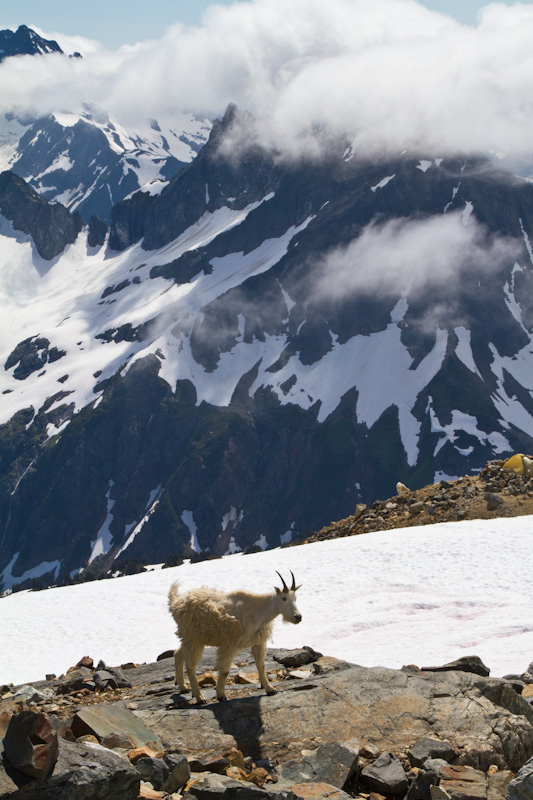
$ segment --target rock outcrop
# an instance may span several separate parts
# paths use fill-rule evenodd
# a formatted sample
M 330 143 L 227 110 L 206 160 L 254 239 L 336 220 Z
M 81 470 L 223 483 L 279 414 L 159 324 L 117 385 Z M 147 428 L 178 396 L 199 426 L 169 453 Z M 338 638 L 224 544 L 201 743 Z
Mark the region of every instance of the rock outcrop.
M 469 662 L 459 662 L 458 668 L 441 670 L 365 668 L 308 652 L 308 663 L 301 665 L 303 651 L 298 651 L 299 668 L 280 665 L 280 658 L 292 652 L 268 651 L 267 669 L 279 693 L 268 698 L 256 684 L 239 681 L 251 661 L 243 657 L 232 672 L 228 703 L 216 703 L 210 673 L 214 666 L 214 652 L 208 651 L 199 667 L 208 704 L 200 707 L 173 685 L 173 659 L 164 656 L 156 664 L 123 665 L 131 687 L 97 689 L 83 687 L 66 694 L 57 692 L 63 678 L 37 682 L 25 695 L 15 687 L 0 687 L 0 736 L 4 736 L 0 766 L 0 798 L 66 798 L 70 796 L 104 798 L 162 798 L 179 792 L 183 798 L 263 798 L 267 800 L 294 800 L 298 798 L 405 798 L 409 800 L 433 800 L 437 797 L 455 800 L 504 800 L 510 783 L 508 800 L 526 800 L 533 753 L 533 709 L 508 680 L 476 675 Z M 6 732 L 27 714 L 46 718 L 57 733 L 57 756 L 47 775 L 31 778 L 16 768 Z
M 30 235 L 40 256 L 46 260 L 50 260 L 61 253 L 67 245 L 75 241 L 80 227 L 79 217 L 70 213 L 61 203 L 50 203 L 39 195 L 19 177 L 12 172 L 6 171 L 0 174 L 0 214 L 12 222 L 15 229 Z
M 40 55 L 50 53 L 63 53 L 62 49 L 55 40 L 47 40 L 25 25 L 20 25 L 16 31 L 5 29 L 0 31 L 0 62 L 9 57 L 24 55 Z

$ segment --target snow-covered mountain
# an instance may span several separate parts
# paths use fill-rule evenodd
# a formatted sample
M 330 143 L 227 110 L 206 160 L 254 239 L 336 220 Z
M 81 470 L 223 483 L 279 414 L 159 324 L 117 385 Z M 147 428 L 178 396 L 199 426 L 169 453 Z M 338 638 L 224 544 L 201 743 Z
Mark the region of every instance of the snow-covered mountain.
M 6 30 L 8 29 L 0 30 L 0 62 L 9 57 L 24 55 L 40 55 L 56 53 L 63 54 L 63 50 L 55 40 L 47 40 L 25 25 L 21 25 L 16 31 Z
M 46 199 L 64 204 L 70 211 L 78 211 L 85 222 L 94 214 L 107 221 L 112 207 L 131 193 L 140 189 L 149 193 L 158 193 L 169 179 L 193 159 L 208 137 L 211 126 L 210 120 L 196 118 L 193 114 L 177 113 L 168 116 L 164 121 L 148 120 L 143 124 L 128 130 L 104 113 L 89 108 L 83 114 L 57 113 L 17 128 L 13 118 L 0 120 L 4 144 L 0 149 L 0 167 L 11 170 L 24 179 Z
M 111 208 L 130 194 L 142 188 L 146 193 L 158 193 L 166 182 L 194 158 L 209 136 L 211 121 L 188 112 L 166 113 L 158 119 L 140 119 L 126 126 L 100 108 L 87 103 L 82 113 L 57 112 L 36 119 L 26 112 L 0 114 L 0 171 L 10 170 L 21 177 L 45 199 L 65 205 L 72 212 L 77 211 L 85 223 L 94 215 L 108 222 Z M 5 30 L 0 31 L 0 62 L 7 57 L 27 55 L 34 56 L 64 55 L 57 42 L 45 39 L 27 26 L 20 26 L 16 32 Z M 39 69 L 39 59 L 35 59 L 35 70 Z
M 284 159 L 253 144 L 253 120 L 231 106 L 195 159 L 156 193 L 139 192 L 112 208 L 108 238 L 86 227 L 49 262 L 37 253 L 31 236 L 4 218 L 1 230 L 0 300 L 1 304 L 0 573 L 4 587 L 40 575 L 45 581 L 62 580 L 85 569 L 94 575 L 129 557 L 161 561 L 172 555 L 216 554 L 280 545 L 352 512 L 356 503 L 393 495 L 398 479 L 413 487 L 481 468 L 491 458 L 533 449 L 533 287 L 533 185 L 496 168 L 484 156 L 405 152 L 372 161 L 358 156 L 348 142 L 322 142 L 321 158 Z

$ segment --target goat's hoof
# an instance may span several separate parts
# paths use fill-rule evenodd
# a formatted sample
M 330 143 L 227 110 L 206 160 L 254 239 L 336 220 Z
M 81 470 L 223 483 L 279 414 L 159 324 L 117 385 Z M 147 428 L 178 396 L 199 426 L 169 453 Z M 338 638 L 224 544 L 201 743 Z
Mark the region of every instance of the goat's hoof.
M 271 689 L 266 691 L 266 695 L 268 696 L 272 696 L 277 694 L 277 690 L 273 688 Z
M 220 696 L 222 697 L 217 697 L 217 700 L 220 702 L 225 702 L 227 701 L 227 697 L 225 696 Z
M 196 703 L 198 706 L 207 704 L 205 698 L 202 697 L 202 698 L 197 699 Z

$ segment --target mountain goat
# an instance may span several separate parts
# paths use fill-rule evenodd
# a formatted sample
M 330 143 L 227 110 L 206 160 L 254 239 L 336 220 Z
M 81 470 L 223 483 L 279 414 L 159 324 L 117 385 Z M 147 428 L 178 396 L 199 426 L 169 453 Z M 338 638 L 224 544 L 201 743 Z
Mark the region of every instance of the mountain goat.
M 234 591 L 227 593 L 204 587 L 180 595 L 176 581 L 169 590 L 169 609 L 177 625 L 177 634 L 181 641 L 181 647 L 175 651 L 175 682 L 181 691 L 186 691 L 184 669 L 185 664 L 192 692 L 198 703 L 205 703 L 196 676 L 196 667 L 202 656 L 205 646 L 216 646 L 218 675 L 216 694 L 219 701 L 226 701 L 225 684 L 235 654 L 241 649 L 250 647 L 258 670 L 261 685 L 269 695 L 276 692 L 267 677 L 264 662 L 267 642 L 270 638 L 274 619 L 281 614 L 283 621 L 297 624 L 303 619 L 297 608 L 295 593 L 300 586 L 296 586 L 294 576 L 291 571 L 292 583 L 290 590 L 280 574 L 283 588 L 264 594 L 257 594 L 245 591 Z

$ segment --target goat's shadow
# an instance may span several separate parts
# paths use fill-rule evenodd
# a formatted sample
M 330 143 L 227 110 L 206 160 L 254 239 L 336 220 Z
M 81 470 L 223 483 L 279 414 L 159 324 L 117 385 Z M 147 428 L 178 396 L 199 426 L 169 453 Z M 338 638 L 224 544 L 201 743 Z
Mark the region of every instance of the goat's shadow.
M 246 756 L 250 756 L 255 760 L 262 758 L 261 745 L 261 735 L 264 729 L 261 711 L 261 700 L 266 699 L 264 694 L 231 699 L 224 702 L 216 702 L 208 706 L 214 715 L 221 730 L 232 737 L 236 743 L 236 747 Z
M 171 696 L 172 709 L 197 709 L 199 714 L 206 710 L 212 713 L 221 731 L 234 739 L 236 748 L 240 750 L 245 756 L 250 756 L 256 760 L 262 758 L 261 745 L 261 735 L 264 729 L 261 711 L 261 701 L 268 697 L 264 694 L 250 695 L 242 697 L 232 698 L 220 703 L 215 699 L 203 704 L 196 704 L 191 701 L 189 691 L 185 694 L 177 692 Z

